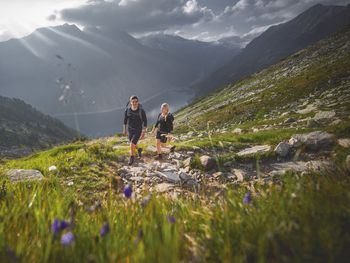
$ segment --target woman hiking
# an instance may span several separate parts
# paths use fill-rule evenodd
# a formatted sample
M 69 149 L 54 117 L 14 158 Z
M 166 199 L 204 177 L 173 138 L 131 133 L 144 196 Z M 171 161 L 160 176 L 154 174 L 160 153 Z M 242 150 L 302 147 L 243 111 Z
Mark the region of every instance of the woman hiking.
M 154 135 L 156 132 L 156 139 L 157 155 L 156 159 L 162 159 L 162 148 L 166 148 L 170 149 L 170 152 L 174 152 L 175 148 L 175 146 L 170 147 L 166 146 L 166 142 L 169 142 L 172 138 L 173 124 L 174 118 L 172 114 L 171 114 L 169 110 L 169 106 L 166 102 L 161 105 L 161 112 L 158 116 L 157 121 L 152 131 Z
M 126 131 L 127 131 L 130 144 L 130 157 L 128 165 L 132 165 L 135 159 L 136 151 L 137 150 L 139 158 L 141 158 L 142 152 L 142 148 L 138 148 L 137 144 L 138 144 L 139 139 L 143 139 L 145 134 L 147 130 L 147 119 L 146 114 L 139 103 L 137 96 L 134 95 L 130 97 L 130 106 L 125 111 L 123 130 L 123 134 L 126 135 Z

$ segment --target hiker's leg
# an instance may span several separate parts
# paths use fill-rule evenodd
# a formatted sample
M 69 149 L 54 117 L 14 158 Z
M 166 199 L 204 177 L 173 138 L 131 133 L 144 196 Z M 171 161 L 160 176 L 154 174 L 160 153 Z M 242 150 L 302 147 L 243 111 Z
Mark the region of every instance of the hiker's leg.
M 131 143 L 130 146 L 130 156 L 134 156 L 136 152 L 137 145 L 133 143 Z
M 156 139 L 156 143 L 157 153 L 160 154 L 161 154 L 161 144 L 160 139 Z

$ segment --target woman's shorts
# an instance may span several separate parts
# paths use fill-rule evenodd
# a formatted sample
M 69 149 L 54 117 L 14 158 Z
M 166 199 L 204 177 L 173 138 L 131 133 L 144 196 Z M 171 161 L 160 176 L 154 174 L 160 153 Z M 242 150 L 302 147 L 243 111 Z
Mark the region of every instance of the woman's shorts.
M 167 135 L 166 133 L 162 133 L 159 131 L 157 131 L 156 138 L 156 139 L 160 139 L 161 144 L 162 143 L 166 143 L 167 142 L 167 138 L 166 135 Z

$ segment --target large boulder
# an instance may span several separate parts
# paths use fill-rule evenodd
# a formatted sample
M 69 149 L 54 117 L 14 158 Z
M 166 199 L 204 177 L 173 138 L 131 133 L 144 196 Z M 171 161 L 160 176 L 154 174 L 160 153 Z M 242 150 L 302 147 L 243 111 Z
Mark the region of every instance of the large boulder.
M 214 157 L 206 156 L 208 155 L 204 155 L 200 157 L 200 159 L 201 165 L 205 168 L 203 169 L 210 170 L 216 168 L 216 159 Z
M 313 132 L 304 134 L 297 134 L 293 136 L 292 137 L 289 141 L 289 144 L 296 148 L 301 146 L 305 146 L 306 150 L 315 151 L 317 151 L 321 149 L 327 149 L 331 147 L 334 143 L 335 139 L 335 135 L 322 131 L 317 131 Z
M 274 150 L 277 155 L 281 157 L 285 157 L 289 154 L 291 149 L 291 145 L 287 143 L 283 142 L 281 142 L 276 146 L 275 150 Z
M 336 115 L 335 111 L 321 111 L 316 113 L 313 119 L 317 121 L 329 120 L 333 119 Z
M 242 156 L 254 154 L 267 152 L 271 150 L 271 146 L 267 145 L 258 145 L 253 147 L 247 148 L 237 153 L 237 155 Z
M 7 176 L 11 182 L 15 182 L 31 180 L 42 180 L 44 177 L 40 171 L 36 170 L 32 170 L 16 169 L 12 169 L 7 172 Z

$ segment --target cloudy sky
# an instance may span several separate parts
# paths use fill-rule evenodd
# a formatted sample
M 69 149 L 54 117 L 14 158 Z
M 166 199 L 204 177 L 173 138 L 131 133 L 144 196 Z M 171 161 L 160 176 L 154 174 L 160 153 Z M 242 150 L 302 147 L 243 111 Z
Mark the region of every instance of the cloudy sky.
M 144 35 L 157 32 L 180 35 L 184 37 L 209 41 L 232 36 L 246 36 L 251 37 L 255 36 L 271 26 L 291 19 L 308 8 L 318 3 L 329 5 L 344 5 L 349 4 L 350 0 L 224 0 L 9 0 L 0 0 L 0 42 L 13 37 L 19 37 L 29 33 L 39 27 L 57 25 L 67 22 L 76 24 L 81 28 L 93 26 L 125 30 L 135 36 Z

